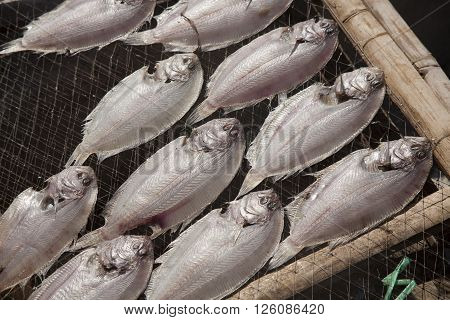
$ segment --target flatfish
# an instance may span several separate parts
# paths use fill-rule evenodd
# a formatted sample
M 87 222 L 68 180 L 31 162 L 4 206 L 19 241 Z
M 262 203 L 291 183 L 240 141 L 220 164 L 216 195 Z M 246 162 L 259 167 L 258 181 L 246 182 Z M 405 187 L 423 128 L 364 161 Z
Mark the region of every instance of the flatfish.
M 239 200 L 231 202 L 225 212 L 219 209 L 212 211 L 185 231 L 170 245 L 170 249 L 155 262 L 161 264 L 155 271 L 151 278 L 149 286 L 146 292 L 147 299 L 221 299 L 236 290 L 246 282 L 259 270 L 264 266 L 273 253 L 280 240 L 284 221 L 281 205 L 277 195 L 271 190 L 253 192 Z
M 105 208 L 104 214 L 106 222 L 104 226 L 80 238 L 72 249 L 74 250 L 98 243 L 103 240 L 109 240 L 141 225 L 148 225 L 153 229 L 152 239 L 170 229 L 176 230 L 181 223 L 185 226 L 203 211 L 205 207 L 214 201 L 233 179 L 242 162 L 245 146 L 243 130 L 242 126 L 238 120 L 231 118 L 213 120 L 193 130 L 189 137 L 183 136 L 178 138 L 161 149 L 140 166 L 116 192 Z
M 281 93 L 286 93 L 309 79 L 322 69 L 330 59 L 337 47 L 338 39 L 338 28 L 334 21 L 326 19 L 311 20 L 296 24 L 292 27 L 284 27 L 276 29 L 254 40 L 225 59 L 213 74 L 208 84 L 207 98 L 195 109 L 188 119 L 189 124 L 195 123 L 207 117 L 219 109 L 223 109 L 227 113 L 250 106 Z
M 243 40 L 261 31 L 287 10 L 293 0 L 183 0 L 168 8 L 160 15 L 156 17 L 157 27 L 147 31 L 131 34 L 124 42 L 134 45 L 148 45 L 156 43 L 162 43 L 167 51 L 193 52 L 198 49 L 209 51 L 227 47 Z
M 93 170 L 88 167 L 70 167 L 57 174 L 47 180 L 47 185 L 41 192 L 30 188 L 18 195 L 7 210 L 0 218 L 0 292 L 21 283 L 25 283 L 31 276 L 48 268 L 52 263 L 77 236 L 86 223 L 96 201 L 97 195 L 97 181 Z
M 103 47 L 114 41 L 124 38 L 136 30 L 148 19 L 152 16 L 156 4 L 155 0 L 66 0 L 56 8 L 33 21 L 27 26 L 22 38 L 9 42 L 1 47 L 0 55 L 29 50 L 41 53 L 64 53 L 68 52 L 75 53 L 97 47 Z
M 113 300 L 137 299 L 146 287 L 152 271 L 153 263 L 153 251 L 151 240 L 144 236 L 121 236 L 113 240 L 104 242 L 93 248 L 89 248 L 77 255 L 43 281 L 41 285 L 33 292 L 29 299 L 40 300 Z
M 427 139 L 419 137 L 406 137 L 399 140 L 381 143 L 376 150 L 366 149 L 356 151 L 330 167 L 319 173 L 320 178 L 297 197 L 286 207 L 287 213 L 291 223 L 290 234 L 280 245 L 270 263 L 271 268 L 278 267 L 301 251 L 305 247 L 330 242 L 331 247 L 346 243 L 371 229 L 383 221 L 391 217 L 405 207 L 421 190 L 426 180 L 432 165 L 432 151 L 431 144 Z
M 153 74 L 148 74 L 147 67 L 143 67 L 124 79 L 110 91 L 106 95 L 86 119 L 83 134 L 83 140 L 73 153 L 66 166 L 73 164 L 80 165 L 93 153 L 97 154 L 99 162 L 124 150 L 133 148 L 154 138 L 167 130 L 185 115 L 198 98 L 203 84 L 203 71 L 198 57 L 194 54 L 178 54 L 158 63 Z
M 340 75 L 333 85 L 315 84 L 300 92 L 287 100 L 271 112 L 248 151 L 246 157 L 250 163 L 251 167 L 241 188 L 240 195 L 247 193 L 259 184 L 264 178 L 271 177 L 277 180 L 303 170 L 308 167 L 319 162 L 335 153 L 352 140 L 370 123 L 382 104 L 385 93 L 383 72 L 376 68 L 361 68 L 354 71 Z

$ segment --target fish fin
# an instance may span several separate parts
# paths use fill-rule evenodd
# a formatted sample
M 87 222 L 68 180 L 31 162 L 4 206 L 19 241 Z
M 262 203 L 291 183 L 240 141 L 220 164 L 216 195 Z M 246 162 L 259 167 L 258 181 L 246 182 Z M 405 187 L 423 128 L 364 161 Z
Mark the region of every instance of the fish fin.
M 347 235 L 341 237 L 333 240 L 329 242 L 328 246 L 330 250 L 331 251 L 335 249 L 339 246 L 341 246 L 349 243 L 368 232 L 382 224 L 388 220 L 393 216 L 391 215 L 386 216 L 388 217 L 383 217 L 382 219 L 374 221 L 364 228 Z
M 96 245 L 101 242 L 105 240 L 102 234 L 102 228 L 99 228 L 83 236 L 77 240 L 76 240 L 74 244 L 67 249 L 67 251 L 72 252 L 89 247 Z
M 186 220 L 182 223 L 180 228 L 180 232 L 184 231 L 192 222 L 196 217 L 196 216 L 193 217 Z
M 65 168 L 67 168 L 73 165 L 82 165 L 88 158 L 88 157 L 92 154 L 88 152 L 84 152 L 81 146 L 82 145 L 78 145 L 69 159 L 65 165 Z
M 150 300 L 152 299 L 151 297 L 153 292 L 155 288 L 155 284 L 158 284 L 160 275 L 159 267 L 157 268 L 155 268 L 152 273 L 148 284 L 147 287 L 144 292 L 146 300 Z M 156 261 L 158 260 L 157 258 L 154 262 L 154 264 L 158 264 L 160 263 Z
M 117 149 L 109 151 L 99 152 L 96 153 L 98 159 L 98 163 L 100 163 L 104 161 L 104 160 L 121 152 L 128 148 L 123 148 L 121 149 Z
M 123 40 L 124 43 L 128 45 L 132 45 L 136 46 L 143 45 L 149 45 L 157 43 L 159 43 L 159 40 L 155 38 L 155 34 L 153 30 L 148 30 L 146 31 L 133 33 L 129 35 L 126 39 Z
M 278 182 L 278 181 L 286 179 L 299 172 L 295 170 L 293 170 L 290 172 L 285 174 L 277 175 L 273 177 L 272 176 L 272 181 L 274 182 Z
M 301 217 L 296 216 L 293 211 L 294 210 L 290 210 L 284 209 L 284 212 L 286 216 L 287 217 L 289 222 L 289 226 L 290 228 L 296 224 L 296 223 Z
M 30 276 L 26 278 L 19 282 L 18 284 L 21 289 L 21 290 L 25 290 L 24 289 L 31 278 L 33 276 Z
M 217 110 L 207 99 L 206 100 L 202 102 L 199 106 L 197 106 L 189 116 L 186 121 L 187 125 L 192 125 L 206 118 Z
M 262 182 L 265 178 L 265 177 L 255 172 L 254 170 L 250 169 L 245 178 L 238 195 L 237 198 L 238 198 L 246 194 L 252 190 Z
M 202 224 L 206 222 L 205 221 L 209 219 L 213 219 L 213 217 L 219 215 L 222 211 L 222 209 L 215 209 L 211 211 L 206 215 L 180 234 L 176 239 L 169 244 L 168 248 L 171 249 L 179 243 L 185 241 L 185 239 L 189 237 L 192 233 L 194 234 L 198 232 L 197 229 L 202 227 Z M 163 256 L 170 252 L 168 251 L 167 251 Z
M 11 54 L 13 53 L 27 50 L 26 48 L 22 46 L 22 38 L 20 38 L 12 41 L 0 46 L 0 56 L 5 55 Z
M 225 109 L 223 109 L 224 114 L 229 114 L 229 113 L 237 111 L 245 108 L 249 106 L 253 105 L 253 103 L 246 103 L 244 104 L 240 104 L 235 106 L 229 107 L 228 107 Z
M 58 254 L 48 262 L 37 272 L 36 273 L 38 276 L 44 278 L 48 272 L 51 267 L 57 262 L 60 257 L 61 257 L 62 253 L 67 252 L 71 245 L 72 244 L 77 240 L 75 239 L 74 239 L 66 245 L 60 252 L 59 254 Z
M 331 251 L 342 245 L 343 245 L 347 244 L 355 239 L 365 232 L 357 232 L 352 234 L 338 238 L 329 242 L 328 246 L 330 251 Z
M 278 103 L 279 105 L 283 103 L 288 99 L 287 94 L 287 92 L 282 92 L 278 94 Z
M 376 225 L 371 225 L 363 229 L 350 234 L 336 239 L 331 241 L 330 241 L 328 246 L 330 250 L 331 251 L 335 249 L 339 246 L 347 244 L 362 235 L 369 231 L 371 229 L 375 227 Z M 379 223 L 376 224 L 378 225 Z
M 265 120 L 263 125 L 262 125 L 256 138 L 254 139 L 249 148 L 246 155 L 246 158 L 250 163 L 252 167 L 255 164 L 257 159 L 266 151 L 269 145 L 275 131 L 282 126 L 283 120 L 292 109 L 294 105 L 286 102 L 279 105 L 271 111 Z
M 268 268 L 271 270 L 276 268 L 282 265 L 298 254 L 303 248 L 302 246 L 295 246 L 292 242 L 287 239 L 285 240 L 279 244 L 272 258 L 269 262 Z
M 159 225 L 150 225 L 150 228 L 152 232 L 151 236 L 150 236 L 152 241 L 153 240 L 165 232 L 166 230 L 161 228 Z
M 182 14 L 187 10 L 189 3 L 190 0 L 181 0 L 172 6 L 165 9 L 162 13 L 155 17 L 155 21 L 156 20 L 158 25 L 163 24 L 168 21 L 171 21 L 176 17 Z

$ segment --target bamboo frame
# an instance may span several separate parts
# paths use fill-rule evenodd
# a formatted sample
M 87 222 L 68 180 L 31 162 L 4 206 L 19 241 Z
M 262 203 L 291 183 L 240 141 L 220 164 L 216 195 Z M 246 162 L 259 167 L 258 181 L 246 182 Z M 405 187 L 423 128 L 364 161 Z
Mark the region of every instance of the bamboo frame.
M 231 299 L 282 299 L 291 298 L 294 294 L 310 287 L 346 269 L 351 265 L 355 264 L 383 251 L 387 248 L 394 246 L 415 235 L 450 218 L 450 187 L 446 187 L 425 198 L 410 209 L 387 223 L 350 243 L 337 248 L 332 252 L 327 248 L 322 249 L 290 264 L 274 272 L 268 274 L 248 284 L 229 298 Z
M 363 0 L 367 7 L 383 26 L 395 42 L 402 50 L 436 95 L 446 107 L 450 112 L 450 81 L 442 69 L 437 61 L 418 38 L 388 0 Z
M 386 80 L 392 100 L 397 104 L 409 121 L 421 135 L 434 142 L 434 155 L 437 162 L 446 175 L 450 177 L 450 115 L 446 107 L 433 92 L 430 87 L 424 80 L 405 54 L 395 42 L 386 30 L 361 0 L 323 0 L 326 6 L 367 63 L 379 67 L 384 71 Z

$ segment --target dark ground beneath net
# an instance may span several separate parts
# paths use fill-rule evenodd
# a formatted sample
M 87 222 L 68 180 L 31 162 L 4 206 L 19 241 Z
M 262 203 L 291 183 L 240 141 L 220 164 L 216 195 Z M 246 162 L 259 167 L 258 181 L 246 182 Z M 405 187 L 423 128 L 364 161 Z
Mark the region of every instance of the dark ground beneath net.
M 0 59 L 0 194 L 0 212 L 4 211 L 19 193 L 30 186 L 41 188 L 48 177 L 60 171 L 77 144 L 81 141 L 81 129 L 83 120 L 107 92 L 123 78 L 144 65 L 148 65 L 152 71 L 155 62 L 171 56 L 163 51 L 162 46 L 130 47 L 115 42 L 99 51 L 93 50 L 73 56 L 52 54 L 44 56 L 27 53 L 20 53 Z M 400 258 L 392 258 L 393 253 L 404 251 L 408 244 L 414 242 L 410 240 L 358 264 L 350 266 L 347 270 L 293 297 L 305 299 L 380 299 L 384 293 L 380 280 L 394 269 Z M 183 119 L 169 131 L 153 141 L 133 150 L 126 151 L 99 164 L 93 156 L 86 164 L 95 168 L 99 181 L 99 194 L 95 212 L 89 220 L 85 233 L 103 225 L 102 210 L 115 191 L 144 160 L 175 137 L 189 133 L 190 129 L 185 127 Z M 357 149 L 370 146 L 375 147 L 382 141 L 416 133 L 394 104 L 387 97 L 382 108 L 370 126 L 350 144 L 334 155 L 307 171 L 313 172 L 323 169 Z M 411 255 L 414 261 L 407 271 L 407 276 L 415 279 L 418 283 L 440 277 L 446 273 L 445 251 L 448 246 L 449 227 L 447 222 L 416 237 L 420 238 L 432 234 L 438 241 L 438 246 Z M 59 1 L 30 1 L 20 4 L 0 6 L 0 45 L 21 36 L 21 28 L 34 18 L 54 8 Z M 323 71 L 293 93 L 317 81 L 332 83 L 338 74 L 365 65 L 342 33 L 340 39 L 341 46 Z M 247 143 L 252 141 L 270 110 L 278 104 L 274 99 L 232 114 L 245 125 Z M 314 1 L 309 5 L 307 1 L 297 0 L 289 11 L 268 28 L 268 30 L 298 22 L 318 14 L 329 16 L 319 1 Z M 292 196 L 300 192 L 314 180 L 311 176 L 296 175 L 275 185 L 268 181 L 257 189 L 274 188 L 281 196 L 283 204 L 287 204 Z M 226 56 L 251 40 L 247 40 L 240 44 L 210 53 L 199 53 L 207 79 Z M 231 184 L 204 213 L 218 207 L 235 198 L 248 168 L 246 162 Z M 17 289 L 0 296 L 9 299 L 24 299 L 40 281 L 37 276 L 23 290 Z M 177 235 L 165 234 L 154 242 L 157 257 Z M 436 190 L 433 184 L 429 181 L 413 203 Z M 52 267 L 51 272 L 73 256 L 67 253 Z M 140 228 L 132 233 L 146 233 L 150 231 L 145 228 Z M 263 269 L 257 277 L 267 272 Z M 156 12 L 161 12 L 163 7 L 159 7 Z

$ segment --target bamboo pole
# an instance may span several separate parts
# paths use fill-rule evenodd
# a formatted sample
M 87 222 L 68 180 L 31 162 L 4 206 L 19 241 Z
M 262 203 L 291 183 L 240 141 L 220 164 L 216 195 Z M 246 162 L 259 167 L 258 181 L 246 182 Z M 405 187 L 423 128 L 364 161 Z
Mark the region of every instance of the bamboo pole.
M 268 274 L 250 283 L 229 298 L 233 299 L 283 299 L 290 298 L 296 293 L 308 288 L 344 270 L 353 265 L 385 250 L 417 234 L 450 218 L 450 187 L 446 187 L 425 198 L 409 210 L 378 228 L 346 245 L 337 248 L 331 252 L 325 248 L 296 261 L 274 272 Z
M 363 0 L 369 9 L 386 30 L 395 42 L 406 55 L 419 73 L 424 79 L 436 95 L 450 112 L 450 81 L 442 69 L 437 61 L 418 38 L 388 0 Z
M 437 162 L 446 175 L 450 177 L 450 114 L 439 98 L 433 92 L 403 52 L 391 37 L 387 31 L 378 21 L 361 0 L 324 0 L 324 2 L 335 19 L 340 25 L 367 63 L 379 67 L 384 71 L 386 80 L 392 100 L 399 106 L 403 113 L 419 134 L 426 137 L 435 143 L 434 155 Z

